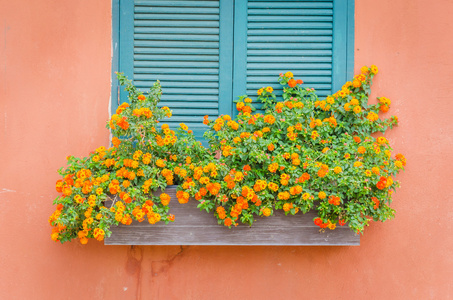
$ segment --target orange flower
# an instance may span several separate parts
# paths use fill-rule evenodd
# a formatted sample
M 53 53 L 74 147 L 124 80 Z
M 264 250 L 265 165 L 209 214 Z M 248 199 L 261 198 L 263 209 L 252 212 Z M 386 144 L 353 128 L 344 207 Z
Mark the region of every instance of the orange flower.
M 220 219 L 222 219 L 222 220 L 226 218 L 226 213 L 224 207 L 220 206 L 218 207 L 217 207 L 216 211 Z M 225 225 L 228 226 L 230 225 Z
M 381 111 L 385 113 L 386 112 L 388 112 L 389 108 L 389 106 L 384 104 L 381 104 L 380 109 Z
M 114 147 L 118 147 L 119 146 L 121 142 L 117 137 L 113 137 L 112 139 L 112 143 Z
M 224 225 L 229 227 L 230 226 L 232 225 L 232 219 L 230 218 L 226 218 L 224 222 Z
M 271 115 L 266 115 L 264 118 L 264 122 L 270 124 L 274 124 L 275 120 L 275 117 Z
M 262 211 L 263 215 L 267 217 L 271 215 L 271 209 L 266 207 L 267 208 L 262 209 Z
M 378 69 L 377 66 L 373 65 L 371 67 L 371 71 L 373 74 L 377 74 L 378 73 Z
M 294 88 L 297 84 L 296 80 L 292 79 L 291 78 L 288 82 L 288 86 L 292 88 Z
M 178 191 L 176 194 L 176 196 L 178 200 L 179 203 L 184 204 L 182 203 L 187 203 L 189 200 L 189 195 L 190 197 L 189 193 L 188 193 L 184 191 Z
M 278 168 L 278 163 L 272 163 L 268 166 L 268 170 L 272 173 L 275 173 Z
M 367 116 L 367 119 L 371 121 L 371 122 L 375 121 L 379 119 L 379 117 L 376 113 L 372 112 L 369 112 Z
M 94 237 L 99 241 L 105 240 L 104 239 L 105 233 L 102 229 L 98 228 L 95 228 L 93 234 Z
M 161 201 L 161 203 L 165 206 L 167 206 L 169 203 L 171 199 L 171 198 L 168 194 L 164 193 L 162 193 L 159 197 Z

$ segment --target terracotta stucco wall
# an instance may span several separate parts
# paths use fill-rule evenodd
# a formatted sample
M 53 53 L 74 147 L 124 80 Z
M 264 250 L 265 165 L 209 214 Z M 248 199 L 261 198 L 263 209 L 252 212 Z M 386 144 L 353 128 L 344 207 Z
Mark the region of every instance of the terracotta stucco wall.
M 452 223 L 453 133 L 451 103 L 453 97 L 452 40 L 453 23 L 450 18 L 453 8 L 453 1 L 424 1 L 356 0 L 355 68 L 376 63 L 380 70 L 374 85 L 374 96 L 387 96 L 393 102 L 389 113 L 398 115 L 401 124 L 387 135 L 396 151 L 405 154 L 408 160 L 407 170 L 398 177 L 403 187 L 395 194 L 393 207 L 397 210 L 396 219 L 382 224 L 376 223 L 366 230 L 359 247 L 118 247 L 92 241 L 85 247 L 76 242 L 63 245 L 51 241 L 47 220 L 54 207 L 50 204 L 56 196 L 53 183 L 58 179 L 56 170 L 65 164 L 66 155 L 83 156 L 100 145 L 108 145 L 108 133 L 104 125 L 108 115 L 111 69 L 111 1 L 66 0 L 12 1 L 0 0 L 0 225 L 0 299 L 192 299 L 271 299 L 307 299 L 311 298 L 340 299 L 452 299 L 453 252 Z

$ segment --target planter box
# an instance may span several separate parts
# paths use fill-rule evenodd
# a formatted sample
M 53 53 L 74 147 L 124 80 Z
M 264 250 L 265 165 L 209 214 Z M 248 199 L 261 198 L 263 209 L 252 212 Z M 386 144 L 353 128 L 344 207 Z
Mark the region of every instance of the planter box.
M 328 229 L 324 232 L 320 232 L 318 226 L 314 225 L 313 220 L 316 212 L 310 212 L 305 215 L 301 214 L 284 216 L 283 211 L 274 211 L 274 215 L 269 217 L 257 217 L 251 228 L 243 224 L 230 228 L 217 224 L 217 219 L 211 214 L 197 208 L 198 201 L 191 198 L 187 204 L 179 204 L 176 197 L 176 186 L 166 188 L 165 193 L 171 195 L 170 212 L 175 215 L 175 221 L 166 225 L 162 222 L 152 225 L 146 220 L 140 223 L 135 221 L 130 225 L 121 225 L 111 228 L 113 234 L 104 240 L 106 245 L 268 245 L 339 245 L 360 245 L 360 236 L 351 231 L 347 226 L 339 226 L 333 231 Z M 157 196 L 161 192 L 156 192 Z

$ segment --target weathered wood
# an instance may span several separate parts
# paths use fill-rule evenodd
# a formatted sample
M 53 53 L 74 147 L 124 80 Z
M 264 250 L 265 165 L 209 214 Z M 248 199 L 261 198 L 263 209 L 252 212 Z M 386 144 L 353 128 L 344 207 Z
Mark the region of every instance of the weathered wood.
M 105 240 L 105 245 L 339 245 L 360 245 L 360 236 L 351 231 L 348 227 L 338 227 L 332 231 L 328 229 L 324 232 L 320 232 L 318 227 L 312 223 L 316 212 L 310 212 L 304 215 L 287 216 L 281 211 L 276 211 L 272 217 L 257 217 L 252 227 L 241 225 L 230 229 L 217 223 L 217 219 L 212 214 L 201 211 L 197 208 L 198 201 L 192 199 L 186 204 L 179 204 L 176 197 L 176 187 L 170 187 L 164 191 L 172 197 L 169 205 L 171 213 L 175 214 L 175 221 L 166 225 L 162 222 L 153 225 L 149 224 L 146 220 L 140 223 L 135 221 L 129 226 L 121 225 L 111 228 L 113 234 Z

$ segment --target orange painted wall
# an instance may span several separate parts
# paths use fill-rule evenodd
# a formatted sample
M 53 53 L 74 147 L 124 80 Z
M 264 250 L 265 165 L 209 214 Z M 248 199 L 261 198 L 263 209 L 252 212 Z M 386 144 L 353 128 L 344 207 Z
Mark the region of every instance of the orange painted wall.
M 403 187 L 395 194 L 393 207 L 397 210 L 396 219 L 382 224 L 377 222 L 367 229 L 359 247 L 128 247 L 106 246 L 93 240 L 85 247 L 76 242 L 63 245 L 51 241 L 48 217 L 54 209 L 50 202 L 57 196 L 53 186 L 58 177 L 56 170 L 65 164 L 66 155 L 83 156 L 100 145 L 108 146 L 108 133 L 104 125 L 108 116 L 111 70 L 111 0 L 94 1 L 84 0 L 70 1 L 62 0 L 14 1 L 0 0 L 0 267 L 0 299 L 197 299 L 311 299 L 453 299 L 453 241 L 451 237 L 453 212 L 453 131 L 451 106 L 453 74 L 452 1 L 391 0 L 356 0 L 355 66 L 376 64 L 380 70 L 374 85 L 374 95 L 393 99 L 390 113 L 398 115 L 401 124 L 387 135 L 396 151 L 404 153 L 408 160 L 407 170 L 398 177 Z

